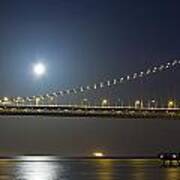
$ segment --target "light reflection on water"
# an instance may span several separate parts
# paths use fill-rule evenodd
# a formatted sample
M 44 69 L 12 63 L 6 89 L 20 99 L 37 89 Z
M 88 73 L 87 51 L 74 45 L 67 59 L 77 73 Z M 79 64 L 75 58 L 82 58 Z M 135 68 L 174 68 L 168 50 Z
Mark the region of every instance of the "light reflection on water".
M 17 166 L 15 173 L 16 179 L 20 179 L 35 180 L 55 179 L 61 178 L 64 179 L 60 176 L 58 178 L 58 175 L 64 174 L 63 173 L 64 170 L 62 165 L 57 165 L 52 162 L 44 163 L 46 162 L 33 162 L 31 163 L 21 163 L 21 164 Z
M 79 159 L 75 160 L 55 159 L 56 158 L 51 159 L 43 157 L 33 157 L 32 159 L 28 157 L 24 157 L 16 161 L 4 160 L 0 160 L 0 180 L 116 180 L 120 179 L 127 180 L 152 180 L 156 179 L 161 180 L 179 180 L 180 174 L 180 168 L 163 168 L 159 166 L 159 162 L 156 160 L 119 160 L 105 159 L 85 160 Z
M 96 165 L 100 166 L 99 167 L 96 172 L 97 174 L 97 179 L 106 180 L 112 180 L 113 178 L 113 161 L 109 159 L 105 159 L 103 160 L 96 160 Z

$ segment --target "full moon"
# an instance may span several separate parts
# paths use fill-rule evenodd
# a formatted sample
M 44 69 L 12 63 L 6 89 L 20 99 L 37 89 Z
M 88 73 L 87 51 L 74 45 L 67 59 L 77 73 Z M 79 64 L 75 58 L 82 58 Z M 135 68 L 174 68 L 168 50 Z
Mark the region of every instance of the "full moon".
M 44 64 L 40 63 L 36 64 L 35 64 L 33 69 L 35 74 L 35 75 L 40 76 L 44 75 L 46 70 L 46 68 Z

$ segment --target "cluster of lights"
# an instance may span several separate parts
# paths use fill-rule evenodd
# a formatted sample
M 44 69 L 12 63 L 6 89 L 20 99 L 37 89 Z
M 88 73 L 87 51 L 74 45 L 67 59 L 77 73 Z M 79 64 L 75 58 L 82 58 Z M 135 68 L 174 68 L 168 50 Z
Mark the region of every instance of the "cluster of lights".
M 50 96 L 65 96 L 63 95 L 82 93 L 86 91 L 93 90 L 95 90 L 108 87 L 116 86 L 116 85 L 124 83 L 128 81 L 136 80 L 136 79 L 145 77 L 150 75 L 156 73 L 164 71 L 168 69 L 172 69 L 173 68 L 179 64 L 180 64 L 180 60 L 173 60 L 172 62 L 168 62 L 168 63 L 157 66 L 155 66 L 144 71 L 142 71 L 128 75 L 123 77 L 117 78 L 111 80 L 103 81 L 105 82 L 94 83 L 93 85 L 81 86 L 78 88 L 69 89 L 57 92 L 50 94 Z
M 152 74 L 164 71 L 168 69 L 171 69 L 180 64 L 180 60 L 174 60 L 171 62 L 167 62 L 169 63 L 158 65 L 160 66 L 155 66 L 144 71 L 137 72 L 126 76 L 109 80 L 102 82 L 92 84 L 94 85 L 81 86 L 78 88 L 68 89 L 56 92 L 46 94 L 41 96 L 23 97 L 19 97 L 13 98 L 13 101 L 19 103 L 17 102 L 22 102 L 26 101 L 27 102 L 43 100 L 47 98 L 53 100 L 54 97 L 67 95 L 72 94 L 82 93 L 86 91 L 99 89 L 109 87 L 115 86 L 119 84 L 121 84 L 128 81 L 131 81 L 148 76 Z M 40 63 L 34 67 L 34 72 L 39 76 L 41 76 L 46 71 L 45 66 L 44 66 Z
M 179 156 L 177 153 L 163 153 L 161 154 L 160 154 L 159 158 L 162 159 L 167 159 L 172 160 L 180 157 Z

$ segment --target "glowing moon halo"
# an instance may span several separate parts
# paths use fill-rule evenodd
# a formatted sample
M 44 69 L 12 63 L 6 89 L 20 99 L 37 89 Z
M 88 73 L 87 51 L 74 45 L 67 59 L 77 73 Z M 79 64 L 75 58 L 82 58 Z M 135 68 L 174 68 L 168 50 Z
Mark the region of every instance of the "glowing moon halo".
M 35 75 L 39 77 L 40 76 L 44 75 L 46 71 L 46 69 L 45 65 L 41 63 L 38 63 L 34 65 L 33 70 Z

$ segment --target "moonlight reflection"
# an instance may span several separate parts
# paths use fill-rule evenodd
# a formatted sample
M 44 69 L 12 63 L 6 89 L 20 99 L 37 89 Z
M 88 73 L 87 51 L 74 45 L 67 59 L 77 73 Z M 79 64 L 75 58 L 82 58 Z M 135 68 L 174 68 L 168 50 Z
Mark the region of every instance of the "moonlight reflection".
M 63 165 L 60 163 L 52 160 L 51 158 L 47 157 L 25 157 L 21 159 L 23 161 L 20 163 L 18 163 L 15 169 L 15 175 L 16 179 L 36 180 L 54 180 L 59 178 L 60 179 L 64 180 L 64 175 L 65 171 Z

